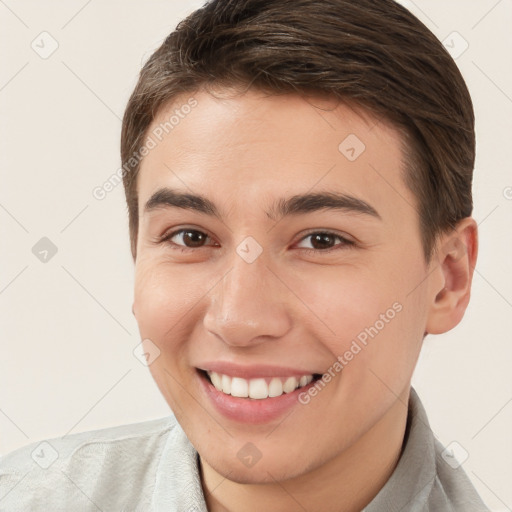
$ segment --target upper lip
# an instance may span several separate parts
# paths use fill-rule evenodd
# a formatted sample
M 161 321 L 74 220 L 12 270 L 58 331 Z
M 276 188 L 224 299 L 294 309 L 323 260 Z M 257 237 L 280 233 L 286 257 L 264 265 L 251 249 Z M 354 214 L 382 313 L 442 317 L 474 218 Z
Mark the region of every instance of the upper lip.
M 280 366 L 259 364 L 249 365 L 241 365 L 231 362 L 214 361 L 201 364 L 198 368 L 205 371 L 211 371 L 233 377 L 238 377 L 246 379 L 265 377 L 283 377 L 309 375 L 314 375 L 318 373 L 305 369 Z

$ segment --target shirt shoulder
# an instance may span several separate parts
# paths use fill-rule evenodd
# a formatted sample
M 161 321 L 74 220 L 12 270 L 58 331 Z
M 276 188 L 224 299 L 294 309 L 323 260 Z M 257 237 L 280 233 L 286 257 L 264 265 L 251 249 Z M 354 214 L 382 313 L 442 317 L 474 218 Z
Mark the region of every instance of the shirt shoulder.
M 0 510 L 36 510 L 46 508 L 54 510 L 146 510 L 151 500 L 161 454 L 170 433 L 176 428 L 177 422 L 173 415 L 163 418 L 67 435 L 31 443 L 0 457 Z
M 453 456 L 450 451 L 445 448 L 443 444 L 434 438 L 435 453 L 436 473 L 435 480 L 430 493 L 429 500 L 430 510 L 444 510 L 443 506 L 448 510 L 468 512 L 490 512 L 490 510 L 484 503 L 460 463 Z
M 368 512 L 388 512 L 400 510 L 410 512 L 489 512 L 462 467 L 435 437 L 429 424 L 426 412 L 416 391 L 411 386 L 406 427 L 401 455 L 393 473 L 374 499 L 363 511 Z

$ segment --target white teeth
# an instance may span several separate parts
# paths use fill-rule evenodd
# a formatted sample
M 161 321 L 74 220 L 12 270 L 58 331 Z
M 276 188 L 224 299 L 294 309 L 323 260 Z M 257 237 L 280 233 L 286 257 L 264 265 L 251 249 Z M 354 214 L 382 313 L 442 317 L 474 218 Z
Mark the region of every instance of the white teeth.
M 293 377 L 289 377 L 285 382 L 283 386 L 283 389 L 285 393 L 289 393 L 295 390 L 298 386 L 298 382 L 297 378 Z
M 248 394 L 250 398 L 257 399 L 263 399 L 268 397 L 268 387 L 264 378 L 259 378 L 257 379 L 251 379 L 249 382 L 249 392 Z
M 237 397 L 248 397 L 249 384 L 247 380 L 236 377 L 231 378 L 231 395 Z
M 222 390 L 222 379 L 220 375 L 214 372 L 210 372 L 212 373 L 209 375 L 215 388 L 219 390 Z
M 282 395 L 284 391 L 283 390 L 283 384 L 280 378 L 272 378 L 268 386 L 268 396 L 270 397 L 274 397 Z
M 222 386 L 220 390 L 221 391 L 227 394 L 231 394 L 231 378 L 225 375 L 221 375 L 221 384 Z
M 264 399 L 270 397 L 277 397 L 283 394 L 292 392 L 299 387 L 302 387 L 310 383 L 313 379 L 313 375 L 304 375 L 299 378 L 295 377 L 281 378 L 273 377 L 268 384 L 266 379 L 262 378 L 251 379 L 249 380 L 237 377 L 230 377 L 226 375 L 208 371 L 208 374 L 215 388 L 223 393 L 238 397 L 257 399 Z

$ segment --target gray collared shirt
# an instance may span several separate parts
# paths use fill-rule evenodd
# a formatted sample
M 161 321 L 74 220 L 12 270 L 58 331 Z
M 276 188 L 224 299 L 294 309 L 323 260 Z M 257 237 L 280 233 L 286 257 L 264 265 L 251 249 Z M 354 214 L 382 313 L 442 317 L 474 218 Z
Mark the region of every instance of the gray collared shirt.
M 200 479 L 198 454 L 173 416 L 160 419 L 71 435 L 30 444 L 0 458 L 0 512 L 23 511 L 79 511 L 126 512 L 130 511 L 187 512 L 207 512 Z M 428 423 L 426 413 L 416 392 L 411 388 L 405 442 L 400 459 L 390 479 L 363 512 L 489 512 L 463 470 L 434 437 Z

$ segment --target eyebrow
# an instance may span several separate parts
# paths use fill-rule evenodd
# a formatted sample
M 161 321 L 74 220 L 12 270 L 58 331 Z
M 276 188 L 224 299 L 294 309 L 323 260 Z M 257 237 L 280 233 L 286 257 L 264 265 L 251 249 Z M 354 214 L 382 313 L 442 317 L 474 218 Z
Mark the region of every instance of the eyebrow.
M 270 210 L 264 213 L 272 220 L 286 216 L 304 214 L 324 210 L 336 210 L 367 215 L 382 220 L 375 208 L 363 200 L 350 195 L 333 192 L 299 194 L 286 198 L 280 198 L 271 206 Z M 179 191 L 166 187 L 155 191 L 144 206 L 144 213 L 158 209 L 172 207 L 196 211 L 210 216 L 214 216 L 220 219 L 221 215 L 215 204 L 204 196 Z

